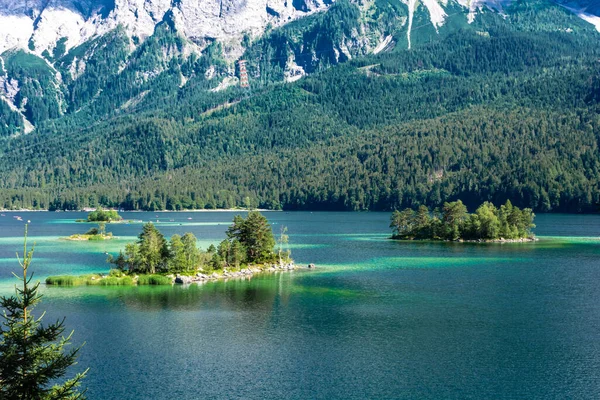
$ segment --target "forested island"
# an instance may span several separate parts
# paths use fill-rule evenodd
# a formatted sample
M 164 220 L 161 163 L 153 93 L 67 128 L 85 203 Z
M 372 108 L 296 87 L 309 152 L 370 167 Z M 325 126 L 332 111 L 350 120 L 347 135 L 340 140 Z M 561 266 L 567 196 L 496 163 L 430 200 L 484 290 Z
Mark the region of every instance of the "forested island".
M 466 207 L 460 199 L 454 202 L 446 202 L 441 210 L 435 208 L 432 213 L 427 206 L 421 205 L 416 211 L 409 208 L 402 211 L 396 211 L 392 214 L 390 227 L 393 231 L 392 239 L 403 240 L 435 240 L 458 241 L 531 241 L 535 239 L 531 229 L 535 227 L 533 223 L 535 215 L 530 208 L 521 209 L 514 206 L 508 201 L 498 208 L 489 202 L 485 202 L 476 209 L 475 213 L 469 214 Z
M 85 241 L 87 240 L 92 241 L 96 241 L 109 240 L 113 238 L 112 232 L 106 232 L 106 222 L 99 222 L 97 227 L 89 229 L 86 233 L 82 234 L 74 234 L 69 236 L 65 238 L 66 240 L 79 241 Z
M 222 278 L 248 276 L 261 271 L 290 270 L 296 268 L 287 245 L 288 238 L 284 227 L 277 241 L 266 218 L 259 211 L 251 211 L 246 218 L 239 215 L 234 218 L 233 223 L 226 232 L 227 237 L 217 246 L 211 245 L 205 252 L 197 247 L 197 238 L 190 232 L 180 235 L 173 235 L 168 241 L 152 222 L 145 224 L 136 242 L 127 244 L 117 257 L 109 256 L 107 261 L 114 266 L 107 275 L 95 274 L 80 276 L 51 276 L 46 279 L 46 284 L 63 286 L 86 285 L 149 285 L 196 282 Z
M 89 213 L 86 220 L 77 220 L 77 222 L 101 222 L 108 223 L 119 222 L 123 221 L 122 215 L 121 217 L 116 210 L 105 210 L 101 207 L 98 207 L 96 210 Z

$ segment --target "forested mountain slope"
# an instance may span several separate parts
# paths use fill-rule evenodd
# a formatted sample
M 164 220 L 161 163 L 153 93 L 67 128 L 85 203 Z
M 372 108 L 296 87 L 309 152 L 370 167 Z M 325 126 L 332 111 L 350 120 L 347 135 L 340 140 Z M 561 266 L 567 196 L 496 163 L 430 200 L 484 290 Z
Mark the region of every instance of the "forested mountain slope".
M 54 93 L 52 75 L 35 72 L 37 89 L 56 102 L 44 112 L 61 114 L 44 119 L 32 133 L 4 139 L 0 153 L 0 207 L 70 209 L 100 204 L 135 209 L 167 209 L 228 207 L 250 203 L 261 207 L 295 209 L 384 210 L 421 204 L 437 207 L 444 201 L 460 198 L 473 205 L 486 200 L 501 202 L 509 198 L 517 205 L 542 210 L 586 211 L 600 199 L 600 121 L 597 110 L 600 97 L 600 36 L 594 27 L 563 7 L 543 1 L 506 4 L 502 12 L 484 12 L 468 24 L 463 18 L 466 11 L 458 8 L 437 31 L 428 24 L 412 30 L 411 49 L 406 49 L 407 31 L 397 31 L 389 46 L 376 53 L 359 49 L 344 58 L 339 49 L 361 20 L 361 8 L 349 2 L 339 2 L 328 11 L 278 28 L 249 44 L 245 53 L 252 85 L 248 90 L 235 86 L 215 91 L 222 84 L 210 76 L 227 75 L 229 66 L 217 41 L 201 57 L 190 57 L 188 42 L 167 22 L 158 27 L 156 33 L 134 49 L 135 57 L 128 55 L 127 34 L 118 30 L 59 59 L 51 68 L 62 70 L 73 64 L 67 57 L 88 57 L 86 66 L 77 79 L 60 81 L 68 90 Z M 289 56 L 308 76 L 290 84 Z M 382 15 L 378 27 L 395 26 Z M 3 118 L 19 119 L 12 113 L 2 113 Z M 430 15 L 416 13 L 414 22 Z

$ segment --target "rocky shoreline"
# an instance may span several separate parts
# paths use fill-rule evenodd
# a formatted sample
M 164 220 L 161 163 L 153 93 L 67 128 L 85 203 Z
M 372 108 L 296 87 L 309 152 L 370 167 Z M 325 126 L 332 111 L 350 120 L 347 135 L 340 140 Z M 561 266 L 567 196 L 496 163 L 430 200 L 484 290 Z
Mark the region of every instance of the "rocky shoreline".
M 68 237 L 63 237 L 59 238 L 60 240 L 75 241 L 93 241 L 95 240 L 100 241 L 111 240 L 117 238 L 117 237 L 110 235 L 97 235 L 79 234 L 75 234 Z
M 497 239 L 485 240 L 487 239 L 471 240 L 459 240 L 459 242 L 483 243 L 518 243 L 533 242 L 538 241 L 540 240 L 536 237 L 529 237 L 529 238 L 507 239 L 501 238 Z
M 173 279 L 173 284 L 183 284 L 202 283 L 224 279 L 239 278 L 249 278 L 256 274 L 271 272 L 280 272 L 291 271 L 301 269 L 315 269 L 315 264 L 309 264 L 305 267 L 299 266 L 294 263 L 283 263 L 281 264 L 268 264 L 257 266 L 251 266 L 235 271 L 229 271 L 226 269 L 220 274 L 214 272 L 211 274 L 206 274 L 198 273 L 192 276 L 182 275 L 166 275 Z
M 312 269 L 316 268 L 314 264 L 309 264 L 306 266 L 299 266 L 293 263 L 284 263 L 280 264 L 276 264 L 254 265 L 234 271 L 228 270 L 206 274 L 200 272 L 193 275 L 183 275 L 179 274 L 161 275 L 152 274 L 148 275 L 127 275 L 123 273 L 119 276 L 108 274 L 96 274 L 81 276 L 51 276 L 46 279 L 46 285 L 65 286 L 80 286 L 85 285 L 90 286 L 128 286 L 149 285 L 200 284 L 215 281 L 233 279 L 248 279 L 257 274 L 279 272 L 290 272 L 294 270 L 305 269 Z M 139 282 L 144 278 L 144 283 Z
M 407 241 L 422 242 L 426 241 L 441 242 L 469 243 L 518 243 L 535 242 L 540 240 L 536 237 L 532 237 L 513 239 L 506 239 L 502 238 L 496 239 L 478 239 L 474 240 L 460 239 L 455 240 L 433 239 L 408 239 L 391 237 L 390 239 L 400 241 L 406 242 Z

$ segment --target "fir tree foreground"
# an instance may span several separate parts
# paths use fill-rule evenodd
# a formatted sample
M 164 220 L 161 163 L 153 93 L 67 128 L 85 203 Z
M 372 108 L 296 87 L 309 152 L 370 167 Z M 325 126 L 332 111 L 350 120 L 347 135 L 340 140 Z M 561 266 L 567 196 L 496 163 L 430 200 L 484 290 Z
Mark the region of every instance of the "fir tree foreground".
M 15 275 L 22 283 L 22 288 L 17 287 L 15 296 L 0 298 L 0 305 L 3 309 L 3 321 L 0 327 L 0 399 L 42 399 L 46 400 L 63 399 L 83 399 L 85 391 L 81 392 L 77 389 L 88 370 L 80 373 L 62 383 L 55 383 L 66 374 L 68 367 L 75 365 L 79 347 L 66 351 L 65 347 L 70 343 L 72 332 L 66 337 L 62 335 L 65 330 L 64 319 L 43 327 L 41 323 L 42 317 L 36 318 L 32 313 L 33 308 L 39 303 L 42 296 L 38 294 L 39 282 L 31 285 L 33 275 L 28 271 L 32 261 L 34 248 L 27 250 L 27 226 L 26 224 L 24 245 L 23 260 L 16 256 L 23 271 L 22 278 Z

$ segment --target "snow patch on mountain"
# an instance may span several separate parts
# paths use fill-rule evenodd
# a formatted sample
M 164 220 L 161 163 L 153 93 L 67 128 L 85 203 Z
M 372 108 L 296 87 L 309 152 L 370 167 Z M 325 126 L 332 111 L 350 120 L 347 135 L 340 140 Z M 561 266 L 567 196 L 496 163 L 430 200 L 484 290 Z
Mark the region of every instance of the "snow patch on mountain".
M 19 114 L 23 121 L 24 127 L 24 133 L 29 133 L 35 129 L 33 125 L 24 115 L 21 110 L 18 109 L 15 104 L 15 99 L 20 90 L 19 86 L 19 82 L 15 79 L 10 79 L 6 74 L 0 77 L 0 100 L 4 101 L 9 107 L 13 111 Z M 4 70 L 4 60 L 0 57 L 1 64 Z
M 294 82 L 300 79 L 306 75 L 305 70 L 301 66 L 297 65 L 292 57 L 289 57 L 286 64 L 286 69 L 284 73 L 285 81 L 288 82 Z
M 427 9 L 429 13 L 431 22 L 436 29 L 441 26 L 442 26 L 444 22 L 447 15 L 446 13 L 440 4 L 441 2 L 445 6 L 447 6 L 447 0 L 421 0 Z
M 408 27 L 407 31 L 408 49 L 412 47 L 411 37 L 414 15 L 418 7 L 424 7 L 429 15 L 429 18 L 436 31 L 444 24 L 448 15 L 445 9 L 449 5 L 449 1 L 453 1 L 457 3 L 468 10 L 467 18 L 469 22 L 473 22 L 475 18 L 476 13 L 481 11 L 485 7 L 499 11 L 502 11 L 504 6 L 512 2 L 514 0 L 420 0 L 420 3 L 415 0 L 402 0 L 402 2 L 408 6 Z
M 10 78 L 7 76 L 2 76 L 0 79 L 0 94 L 7 99 L 13 104 L 15 103 L 15 99 L 18 94 L 20 90 L 18 79 Z
M 56 45 L 57 41 L 64 37 L 67 38 L 66 49 L 70 48 L 79 43 L 86 38 L 84 27 L 86 22 L 80 14 L 65 8 L 58 8 L 56 9 L 50 9 L 42 13 L 37 22 L 37 27 L 33 34 L 32 39 L 36 49 L 52 51 Z
M 494 10 L 502 13 L 504 8 L 514 1 L 512 0 L 456 0 L 458 4 L 468 9 L 467 19 L 469 23 L 473 23 L 475 19 L 477 14 L 481 12 L 486 8 Z

